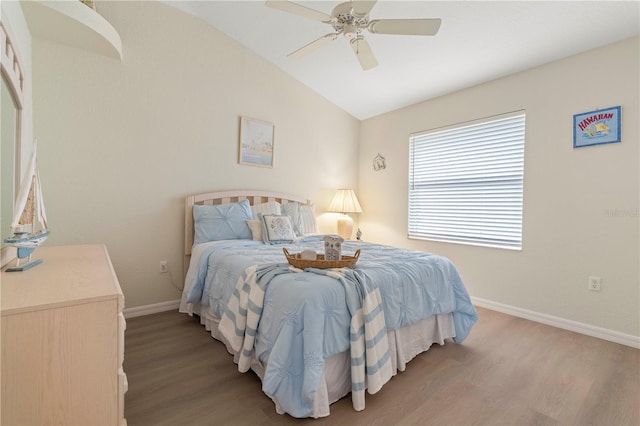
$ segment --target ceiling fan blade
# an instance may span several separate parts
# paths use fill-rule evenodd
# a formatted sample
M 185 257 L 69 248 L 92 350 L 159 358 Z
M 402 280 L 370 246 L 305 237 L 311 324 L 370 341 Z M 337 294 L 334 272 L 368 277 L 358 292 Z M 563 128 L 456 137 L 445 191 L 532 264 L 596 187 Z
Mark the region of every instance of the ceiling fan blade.
M 354 13 L 360 16 L 367 15 L 375 5 L 377 2 L 377 0 L 352 0 L 352 6 Z
M 277 0 L 267 0 L 265 4 L 266 6 L 286 12 L 307 18 L 312 20 L 324 22 L 328 22 L 331 20 L 331 16 L 319 11 L 312 9 L 306 7 L 289 1 Z
M 304 56 L 310 53 L 327 44 L 333 40 L 337 37 L 337 33 L 329 33 L 313 41 L 293 52 L 287 55 L 287 57 L 296 59 Z
M 441 19 L 437 18 L 433 19 L 391 19 L 371 20 L 368 26 L 368 30 L 372 33 L 381 34 L 414 35 L 423 35 L 428 36 L 435 35 L 439 30 L 441 23 Z
M 377 61 L 368 43 L 362 36 L 354 38 L 350 43 L 359 61 L 361 66 L 365 71 L 375 67 L 378 65 Z

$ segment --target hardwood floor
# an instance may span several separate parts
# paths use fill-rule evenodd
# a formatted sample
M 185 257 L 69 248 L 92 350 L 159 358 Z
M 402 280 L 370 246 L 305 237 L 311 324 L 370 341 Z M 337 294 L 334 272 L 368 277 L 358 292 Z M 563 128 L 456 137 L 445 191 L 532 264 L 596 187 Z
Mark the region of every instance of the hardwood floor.
M 129 389 L 125 397 L 125 415 L 130 426 L 149 425 L 265 425 L 273 424 L 360 425 L 640 425 L 640 350 L 479 308 L 480 319 L 464 344 L 437 345 L 413 360 L 376 395 L 366 395 L 366 410 L 354 412 L 349 395 L 332 405 L 330 417 L 319 419 L 295 419 L 287 415 L 278 415 L 271 400 L 262 393 L 259 379 L 253 373 L 241 374 L 223 345 L 211 338 L 210 334 L 194 319 L 176 312 L 168 312 L 130 319 L 127 323 L 124 368 L 128 377 Z

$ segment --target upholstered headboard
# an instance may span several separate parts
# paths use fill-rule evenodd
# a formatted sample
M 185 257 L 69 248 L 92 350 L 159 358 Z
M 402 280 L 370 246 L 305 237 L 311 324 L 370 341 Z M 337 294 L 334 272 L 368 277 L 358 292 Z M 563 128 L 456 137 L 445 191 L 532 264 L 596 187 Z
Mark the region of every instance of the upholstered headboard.
M 216 205 L 236 202 L 242 200 L 248 200 L 251 205 L 263 203 L 271 201 L 284 202 L 298 202 L 304 204 L 310 203 L 309 200 L 298 196 L 273 192 L 250 190 L 231 190 L 225 191 L 211 192 L 187 196 L 185 203 L 185 243 L 184 247 L 185 259 L 184 268 L 185 274 L 188 268 L 194 239 L 193 205 Z

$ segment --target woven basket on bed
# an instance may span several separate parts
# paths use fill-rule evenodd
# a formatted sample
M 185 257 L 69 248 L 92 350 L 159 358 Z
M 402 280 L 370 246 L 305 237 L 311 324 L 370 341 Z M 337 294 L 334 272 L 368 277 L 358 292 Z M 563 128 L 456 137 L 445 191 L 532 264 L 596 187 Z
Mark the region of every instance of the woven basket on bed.
M 340 260 L 325 260 L 323 254 L 317 254 L 315 260 L 307 259 L 300 259 L 300 253 L 290 254 L 286 248 L 282 249 L 289 263 L 293 266 L 300 269 L 311 268 L 325 269 L 334 268 L 343 268 L 345 267 L 354 269 L 360 254 L 360 249 L 356 250 L 354 256 L 342 255 Z

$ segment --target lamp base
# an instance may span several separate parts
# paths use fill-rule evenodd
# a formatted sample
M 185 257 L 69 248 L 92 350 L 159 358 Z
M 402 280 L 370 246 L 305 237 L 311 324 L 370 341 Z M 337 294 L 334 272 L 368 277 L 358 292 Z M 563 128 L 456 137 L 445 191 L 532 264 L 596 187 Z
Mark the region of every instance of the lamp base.
M 339 235 L 346 240 L 351 239 L 353 231 L 353 225 L 354 223 L 352 218 L 345 214 L 342 214 L 342 216 L 338 218 L 337 224 L 338 234 Z

